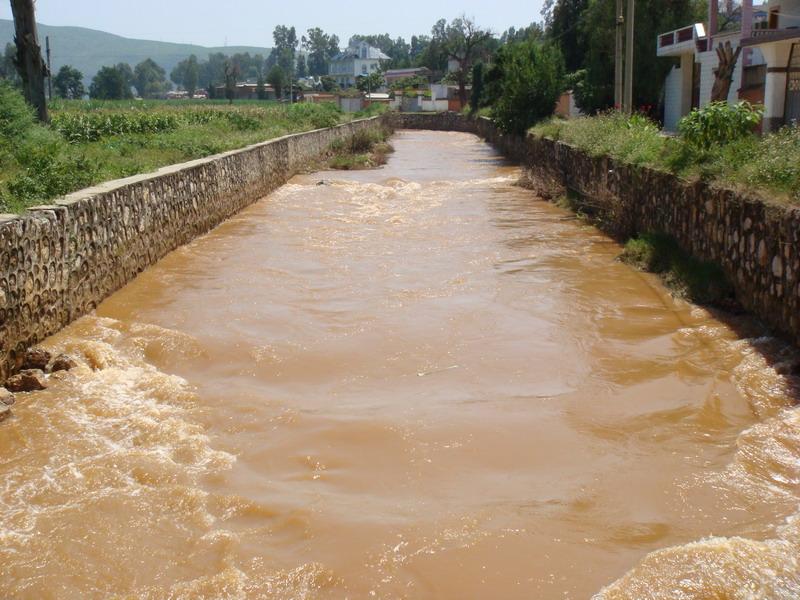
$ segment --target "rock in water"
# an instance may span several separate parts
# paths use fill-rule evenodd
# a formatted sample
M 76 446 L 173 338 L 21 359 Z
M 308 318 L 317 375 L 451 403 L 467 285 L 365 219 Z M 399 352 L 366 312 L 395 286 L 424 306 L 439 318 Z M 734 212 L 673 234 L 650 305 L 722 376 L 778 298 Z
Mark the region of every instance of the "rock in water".
M 13 405 L 15 401 L 14 395 L 5 388 L 0 386 L 0 405 L 9 406 Z
M 8 406 L 0 402 L 0 421 L 4 420 L 6 417 L 10 416 L 11 412 L 11 410 L 10 406 Z
M 60 354 L 50 363 L 49 368 L 49 372 L 66 371 L 73 369 L 79 365 L 75 359 L 66 354 Z
M 26 352 L 22 367 L 22 369 L 27 370 L 34 369 L 45 370 L 52 357 L 51 356 L 50 352 L 41 348 L 30 348 Z
M 13 376 L 6 382 L 5 387 L 12 392 L 28 392 L 46 389 L 47 385 L 44 372 L 39 369 L 27 369 Z

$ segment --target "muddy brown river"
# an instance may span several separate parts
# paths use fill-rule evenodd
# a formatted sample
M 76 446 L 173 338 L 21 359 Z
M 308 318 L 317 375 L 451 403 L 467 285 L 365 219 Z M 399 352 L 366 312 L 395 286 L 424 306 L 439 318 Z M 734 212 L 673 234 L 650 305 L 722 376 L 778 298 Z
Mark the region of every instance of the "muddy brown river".
M 800 597 L 800 418 L 796 381 L 779 374 L 797 356 L 746 319 L 721 318 L 670 296 L 657 279 L 617 262 L 620 247 L 599 232 L 515 184 L 521 172 L 471 134 L 406 131 L 394 136 L 395 153 L 381 170 L 303 175 L 165 259 L 44 345 L 80 356 L 86 365 L 51 383 L 47 391 L 19 396 L 12 418 L 0 424 L 0 598 L 37 599 L 106 598 L 450 599 L 587 599 L 792 599 Z

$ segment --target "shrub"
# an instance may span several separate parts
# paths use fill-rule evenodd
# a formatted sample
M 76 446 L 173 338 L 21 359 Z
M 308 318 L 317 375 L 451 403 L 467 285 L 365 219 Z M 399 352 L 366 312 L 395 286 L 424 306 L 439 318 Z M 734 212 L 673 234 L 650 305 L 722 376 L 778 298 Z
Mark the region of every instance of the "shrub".
M 178 126 L 178 119 L 176 115 L 166 113 L 132 112 L 88 112 L 84 113 L 60 113 L 52 116 L 52 125 L 69 143 L 80 143 L 96 141 L 106 136 L 146 133 L 157 133 L 175 130 Z
M 718 145 L 724 145 L 752 135 L 763 114 L 763 108 L 743 101 L 731 106 L 726 102 L 713 102 L 699 109 L 695 109 L 680 120 L 678 128 L 682 139 L 691 145 L 706 150 Z
M 717 304 L 728 300 L 732 295 L 732 287 L 719 266 L 713 263 L 695 259 L 681 250 L 674 238 L 665 234 L 657 233 L 647 233 L 628 241 L 620 258 L 624 262 L 642 270 L 661 275 L 665 283 L 676 295 L 701 304 Z
M 28 106 L 20 92 L 5 81 L 0 81 L 0 149 L 7 151 L 12 150 L 14 146 L 18 145 L 24 137 L 34 126 L 35 122 L 32 109 Z
M 658 125 L 643 115 L 637 114 L 629 116 L 617 111 L 612 111 L 593 117 L 583 117 L 569 120 L 553 119 L 544 122 L 531 129 L 535 135 L 561 140 L 581 148 L 594 156 L 606 155 L 635 164 L 657 165 L 662 159 L 666 142 L 665 138 L 661 135 Z
M 261 128 L 261 121 L 253 115 L 247 114 L 240 111 L 231 111 L 225 113 L 225 116 L 232 126 L 238 131 L 254 131 Z
M 303 103 L 299 103 L 291 104 L 286 110 L 287 117 L 295 124 L 307 123 L 316 129 L 331 127 L 339 123 L 341 119 L 341 111 L 336 103 L 324 102 L 319 104 Z
M 502 79 L 500 84 L 501 92 L 495 106 L 494 115 L 501 128 L 507 132 L 522 133 L 535 123 L 552 114 L 556 102 L 563 89 L 563 59 L 555 46 L 529 41 L 510 46 L 504 65 Z
M 91 162 L 73 151 L 65 151 L 62 141 L 43 130 L 43 135 L 37 135 L 16 154 L 20 170 L 6 185 L 12 197 L 5 202 L 11 205 L 28 205 L 44 201 L 90 185 L 94 180 L 96 169 Z

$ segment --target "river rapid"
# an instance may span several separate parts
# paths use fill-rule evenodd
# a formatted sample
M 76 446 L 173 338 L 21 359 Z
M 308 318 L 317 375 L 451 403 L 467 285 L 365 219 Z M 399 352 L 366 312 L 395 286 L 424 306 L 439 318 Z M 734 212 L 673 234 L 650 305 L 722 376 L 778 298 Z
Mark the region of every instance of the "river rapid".
M 0 597 L 29 599 L 405 598 L 794 599 L 800 597 L 800 425 L 798 381 L 785 373 L 798 355 L 746 318 L 716 315 L 670 296 L 657 279 L 616 261 L 621 248 L 598 231 L 516 184 L 521 172 L 475 136 L 457 133 L 402 131 L 392 140 L 397 151 L 381 170 L 301 175 L 209 233 L 172 253 L 44 345 L 79 356 L 84 366 L 52 379 L 48 390 L 19 396 L 12 417 L 0 425 Z

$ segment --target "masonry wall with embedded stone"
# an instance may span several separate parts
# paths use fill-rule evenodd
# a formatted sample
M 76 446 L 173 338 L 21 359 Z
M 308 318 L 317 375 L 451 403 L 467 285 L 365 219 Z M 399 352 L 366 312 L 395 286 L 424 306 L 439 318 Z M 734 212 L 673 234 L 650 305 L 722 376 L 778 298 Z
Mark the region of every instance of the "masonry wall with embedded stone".
M 578 149 L 561 142 L 533 137 L 511 136 L 501 133 L 489 119 L 470 119 L 457 114 L 417 114 L 395 115 L 395 126 L 399 128 L 462 131 L 476 133 L 522 163 L 530 183 L 542 197 L 555 198 L 574 191 L 580 208 L 596 216 L 599 224 L 615 237 L 626 238 L 641 232 L 662 232 L 673 236 L 685 251 L 702 260 L 712 261 L 721 266 L 733 285 L 738 301 L 774 329 L 800 344 L 800 208 L 777 204 L 756 196 L 699 182 L 688 182 L 668 173 L 622 163 L 608 157 L 593 157 Z
M 68 195 L 54 204 L 33 208 L 23 215 L 0 215 L 0 384 L 20 366 L 25 350 L 96 307 L 100 302 L 170 251 L 204 233 L 249 204 L 280 186 L 310 161 L 328 152 L 332 141 L 352 136 L 356 131 L 384 127 L 385 117 L 376 117 L 321 130 L 291 135 L 234 151 L 160 169 L 155 173 L 109 182 Z

